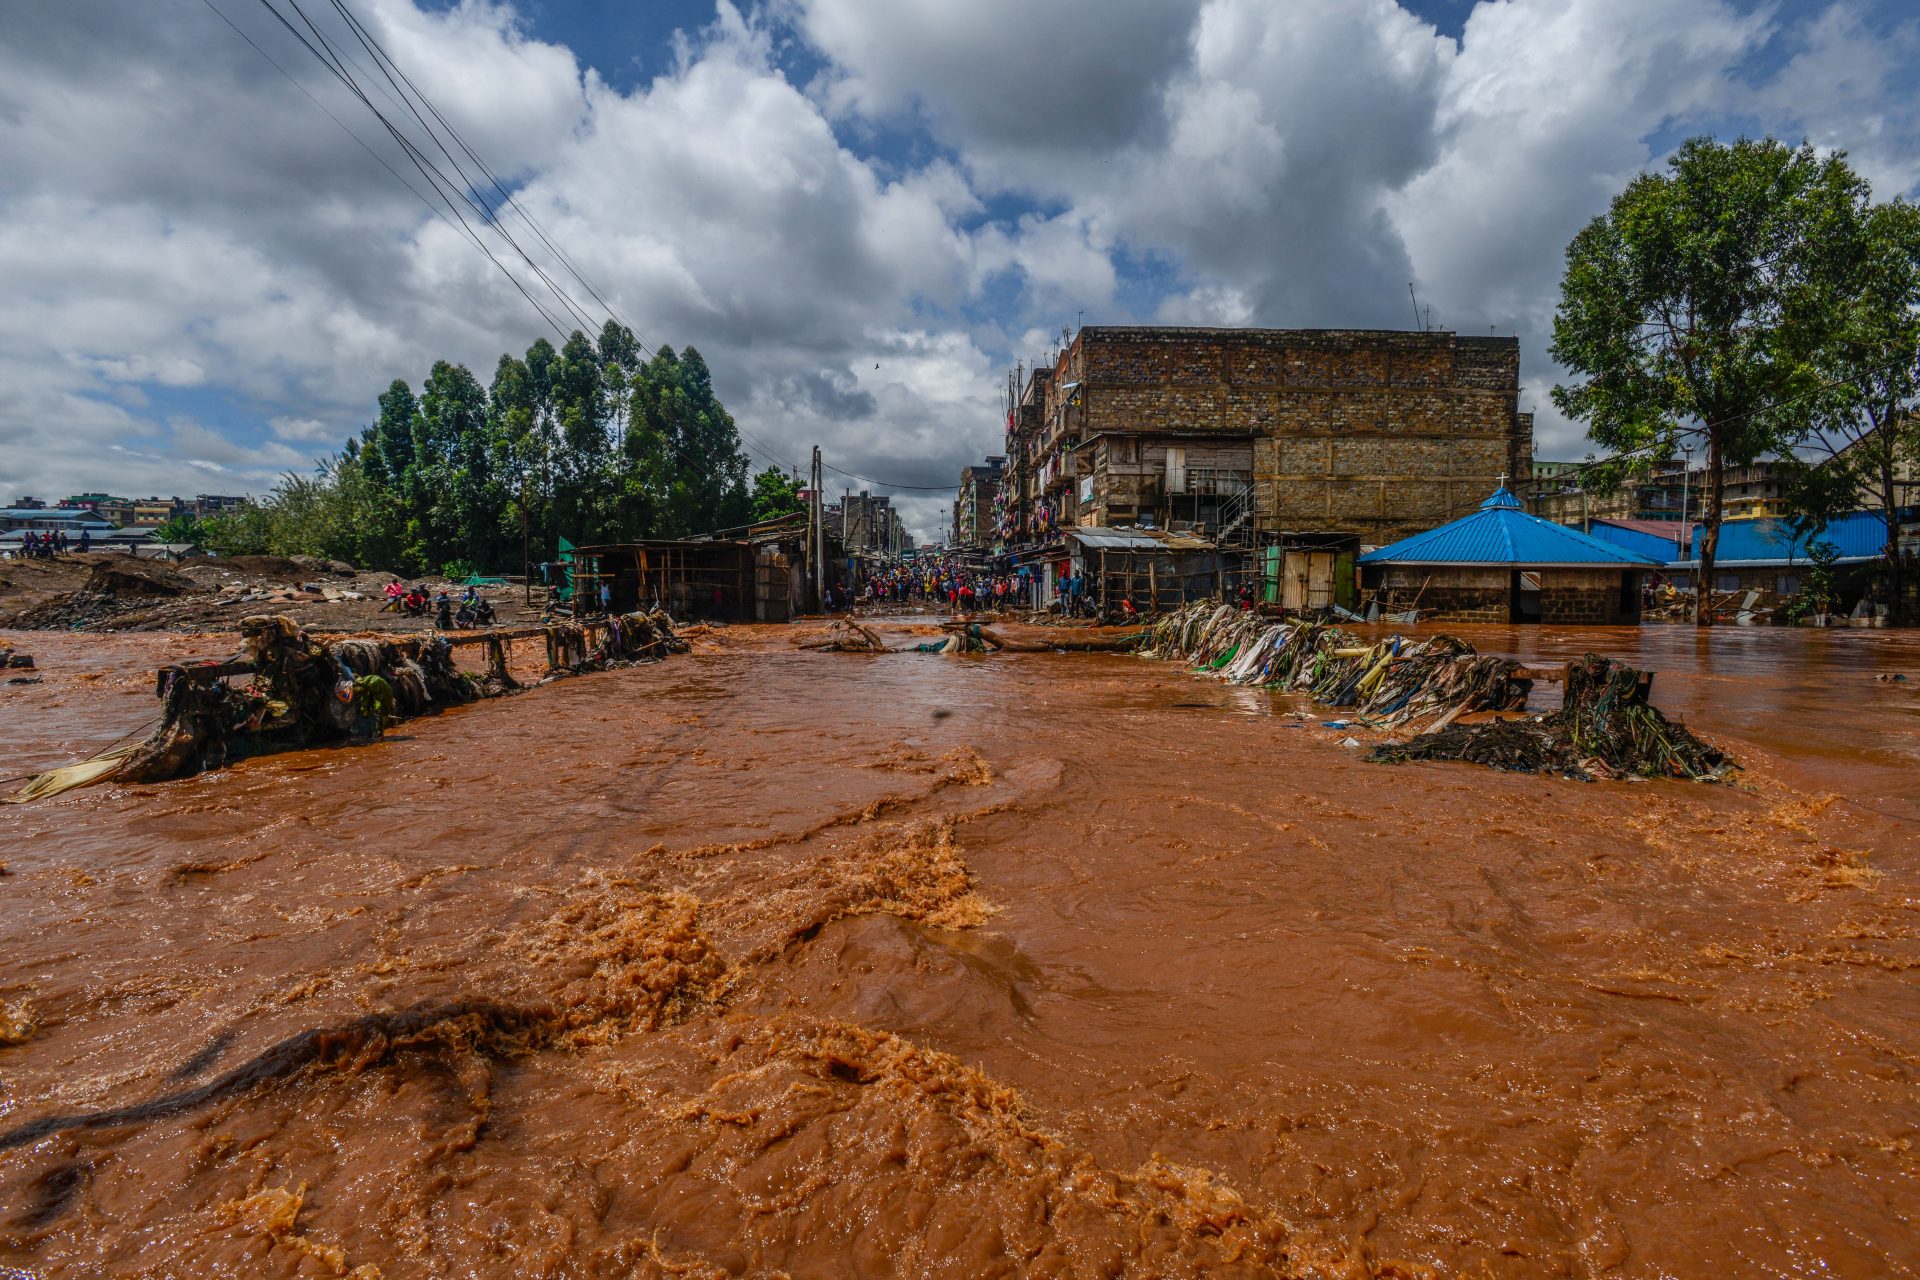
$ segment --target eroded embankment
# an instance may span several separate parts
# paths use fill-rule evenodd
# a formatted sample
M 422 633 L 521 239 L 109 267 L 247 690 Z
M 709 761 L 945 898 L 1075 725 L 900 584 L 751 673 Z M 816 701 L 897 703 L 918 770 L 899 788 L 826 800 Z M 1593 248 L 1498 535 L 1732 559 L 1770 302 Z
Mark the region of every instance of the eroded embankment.
M 8 812 L 0 1003 L 22 1011 L 25 1037 L 0 1055 L 0 1262 L 42 1275 L 789 1275 L 1622 1273 L 1871 1275 L 1920 1264 L 1900 1227 L 1914 1216 L 1916 875 L 1906 830 L 1806 784 L 1812 766 L 1768 748 L 1779 726 L 1711 718 L 1682 672 L 1669 695 L 1751 765 L 1743 787 L 1584 785 L 1453 766 L 1382 770 L 1283 716 L 1285 695 L 1194 682 L 1178 667 L 1111 657 L 887 658 L 805 653 L 741 629 L 688 658 L 463 708 L 370 748 L 274 757 L 159 787 L 110 787 Z M 1892 704 L 1853 770 L 1898 747 Z M 34 688 L 64 716 L 87 705 L 78 686 Z

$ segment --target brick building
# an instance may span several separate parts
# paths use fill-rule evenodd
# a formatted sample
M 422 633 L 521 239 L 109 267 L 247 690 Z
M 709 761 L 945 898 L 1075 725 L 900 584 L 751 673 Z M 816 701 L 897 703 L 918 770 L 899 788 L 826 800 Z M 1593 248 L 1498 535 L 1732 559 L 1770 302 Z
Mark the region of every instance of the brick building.
M 988 457 L 984 465 L 963 466 L 958 496 L 954 505 L 952 544 L 956 547 L 980 548 L 993 546 L 998 533 L 996 514 L 1005 473 L 1006 457 Z
M 1016 501 L 1032 540 L 1059 526 L 1191 527 L 1229 543 L 1284 532 L 1343 532 L 1375 545 L 1469 512 L 1503 477 L 1531 474 L 1531 416 L 1518 410 L 1518 348 L 1516 339 L 1428 332 L 1174 328 L 1085 327 L 1059 355 L 1047 377 L 1034 376 L 1009 419 L 1010 470 L 1021 479 Z
M 875 495 L 863 490 L 860 494 L 844 493 L 840 503 L 828 509 L 828 524 L 837 529 L 842 548 L 849 553 L 865 551 L 885 555 L 897 555 L 911 547 L 912 542 L 898 513 L 893 509 L 889 495 Z
M 1053 371 L 1049 367 L 1036 367 L 1021 385 L 1018 373 L 1012 383 L 1006 429 L 1006 465 L 1002 483 L 1003 501 L 999 535 L 1004 544 L 1013 545 L 1042 541 L 1054 526 L 1044 525 L 1038 515 L 1041 497 L 1037 467 L 1037 441 L 1045 414 L 1046 392 Z

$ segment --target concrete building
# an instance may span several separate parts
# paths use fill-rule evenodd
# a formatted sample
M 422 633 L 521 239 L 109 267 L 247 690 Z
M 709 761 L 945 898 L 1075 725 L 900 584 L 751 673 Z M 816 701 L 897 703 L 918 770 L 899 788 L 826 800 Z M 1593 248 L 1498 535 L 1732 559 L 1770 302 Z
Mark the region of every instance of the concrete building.
M 250 501 L 246 496 L 201 494 L 195 496 L 192 506 L 192 513 L 196 519 L 205 520 L 213 516 L 229 513 L 247 505 Z
M 176 498 L 162 498 L 157 496 L 134 501 L 128 526 L 149 529 L 159 526 L 184 510 L 192 510 Z
M 1035 444 L 1042 425 L 1046 406 L 1046 390 L 1053 374 L 1050 367 L 1035 367 L 1022 384 L 1016 379 L 1013 385 L 1014 399 L 1008 415 L 1006 441 L 1006 468 L 1003 480 L 1002 522 L 999 531 L 1003 544 L 1020 545 L 1045 540 L 1058 525 L 1041 521 L 1038 514 L 1042 499 L 1037 471 L 1038 459 Z
M 1435 332 L 1101 327 L 1084 328 L 1059 355 L 1047 378 L 1032 380 L 1010 420 L 1011 472 L 1032 479 L 1019 501 L 1031 540 L 1053 528 L 1135 526 L 1193 530 L 1231 546 L 1286 532 L 1342 532 L 1376 545 L 1467 511 L 1502 477 L 1531 475 L 1531 416 L 1518 411 L 1518 341 Z M 1038 399 L 1037 423 L 1024 411 Z
M 984 548 L 994 546 L 999 534 L 996 512 L 1005 476 L 1007 458 L 1003 457 L 988 457 L 984 465 L 963 466 L 958 494 L 953 510 L 952 546 L 969 548 Z
M 1701 508 L 1701 491 L 1696 483 L 1691 483 L 1683 463 L 1645 464 L 1617 484 L 1604 485 L 1580 463 L 1537 463 L 1532 483 L 1516 490 L 1528 512 L 1546 519 L 1586 530 L 1598 520 L 1681 520 L 1683 504 L 1691 507 L 1697 516 Z M 1697 471 L 1690 480 L 1699 479 Z
M 839 533 L 841 544 L 846 553 L 867 552 L 889 556 L 897 556 L 912 546 L 912 542 L 898 513 L 893 509 L 889 495 L 875 495 L 863 490 L 860 494 L 844 493 L 839 508 Z

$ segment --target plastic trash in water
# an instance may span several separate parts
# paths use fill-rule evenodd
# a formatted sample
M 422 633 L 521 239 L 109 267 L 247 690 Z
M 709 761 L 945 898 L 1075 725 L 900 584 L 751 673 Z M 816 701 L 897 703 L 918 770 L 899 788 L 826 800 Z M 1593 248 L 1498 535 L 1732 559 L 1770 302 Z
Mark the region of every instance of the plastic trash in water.
M 1336 719 L 1321 722 L 1322 727 L 1339 730 L 1351 727 L 1352 722 L 1345 720 Z

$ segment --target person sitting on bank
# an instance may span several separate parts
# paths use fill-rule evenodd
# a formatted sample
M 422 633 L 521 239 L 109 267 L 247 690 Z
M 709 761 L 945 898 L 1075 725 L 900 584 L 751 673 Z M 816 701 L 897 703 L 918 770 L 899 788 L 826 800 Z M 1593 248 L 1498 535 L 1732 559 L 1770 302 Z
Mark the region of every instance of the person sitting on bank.
M 435 626 L 442 630 L 452 629 L 452 599 L 443 587 L 436 595 L 434 599 L 435 615 Z

